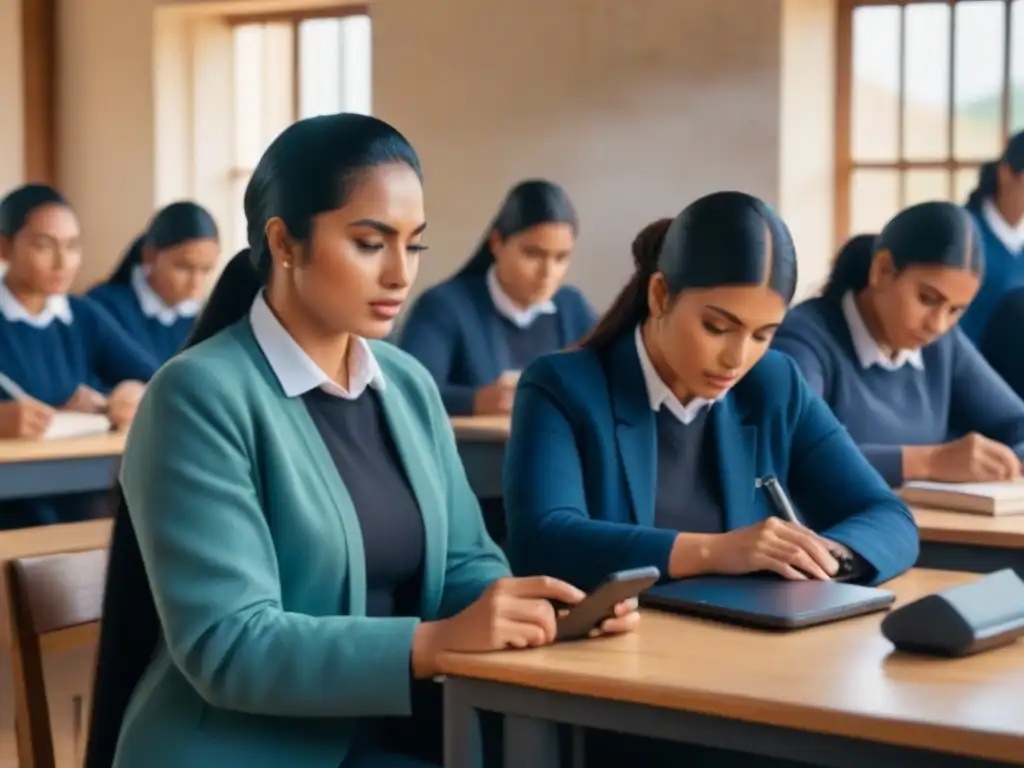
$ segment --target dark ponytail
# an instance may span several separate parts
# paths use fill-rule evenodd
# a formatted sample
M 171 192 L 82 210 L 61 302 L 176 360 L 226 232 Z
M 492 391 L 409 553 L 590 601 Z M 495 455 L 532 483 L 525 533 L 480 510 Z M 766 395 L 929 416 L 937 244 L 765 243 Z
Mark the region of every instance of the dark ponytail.
M 822 293 L 823 297 L 830 301 L 839 302 L 848 291 L 858 292 L 867 286 L 876 243 L 878 238 L 877 234 L 859 234 L 848 240 L 837 254 L 834 260 L 828 281 Z
M 657 267 L 658 256 L 673 219 L 664 218 L 647 225 L 634 239 L 631 247 L 634 264 L 634 274 L 606 312 L 591 331 L 580 343 L 581 347 L 603 348 L 609 345 L 641 323 L 645 321 L 649 312 L 647 293 L 648 284 Z
M 1004 151 L 1000 158 L 996 161 L 984 163 L 980 168 L 978 182 L 965 204 L 966 208 L 974 213 L 979 213 L 983 203 L 986 199 L 993 198 L 998 194 L 998 167 L 1004 163 L 1016 174 L 1024 172 L 1024 132 L 1019 132 L 1010 138 Z
M 145 246 L 158 251 L 169 249 L 194 240 L 219 240 L 219 232 L 215 221 L 212 216 L 205 208 L 191 201 L 180 201 L 168 205 L 156 213 L 150 221 L 145 231 L 132 242 L 107 283 L 129 285 L 134 268 L 142 264 Z
M 574 233 L 578 233 L 578 219 L 576 211 L 566 191 L 558 184 L 545 180 L 534 179 L 521 182 L 510 190 L 497 214 L 471 257 L 456 273 L 457 277 L 485 275 L 495 258 L 490 245 L 492 233 L 496 233 L 504 239 L 540 225 L 550 223 L 565 223 L 571 226 Z
M 414 150 L 397 130 L 375 118 L 348 113 L 311 118 L 294 123 L 274 140 L 261 158 L 246 189 L 244 204 L 250 247 L 234 257 L 222 273 L 185 347 L 196 345 L 244 318 L 256 296 L 271 277 L 272 260 L 264 231 L 269 219 L 281 218 L 293 238 L 302 243 L 309 240 L 315 215 L 344 206 L 362 174 L 375 165 L 404 163 L 420 174 L 419 160 Z M 160 623 L 123 490 L 118 486 L 119 500 L 110 550 L 85 768 L 111 768 L 128 701 L 151 661 L 160 636 Z

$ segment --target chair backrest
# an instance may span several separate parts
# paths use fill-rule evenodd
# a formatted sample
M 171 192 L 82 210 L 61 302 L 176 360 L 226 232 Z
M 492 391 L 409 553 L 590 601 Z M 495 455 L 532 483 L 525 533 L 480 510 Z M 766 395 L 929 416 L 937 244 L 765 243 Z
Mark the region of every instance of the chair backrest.
M 20 768 L 55 768 L 55 755 L 43 669 L 43 659 L 46 655 L 96 642 L 101 617 L 108 553 L 106 548 L 15 559 L 6 563 L 6 587 L 11 626 L 15 718 Z

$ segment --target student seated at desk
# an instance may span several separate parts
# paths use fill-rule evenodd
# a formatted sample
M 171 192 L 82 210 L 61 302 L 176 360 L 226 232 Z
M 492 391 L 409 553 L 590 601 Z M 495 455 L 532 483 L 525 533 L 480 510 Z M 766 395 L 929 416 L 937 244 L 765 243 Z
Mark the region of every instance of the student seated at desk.
M 66 295 L 81 263 L 79 222 L 63 196 L 44 185 L 27 185 L 13 191 L 0 202 L 0 259 L 8 266 L 0 284 L 0 420 L 0 438 L 41 438 L 58 410 L 106 413 L 116 428 L 129 424 L 142 393 L 143 383 L 154 373 L 157 364 L 119 328 L 106 311 L 89 300 Z M 0 504 L 0 529 L 81 519 L 96 514 L 97 494 L 76 495 Z
M 978 290 L 984 262 L 978 233 L 968 213 L 951 203 L 933 202 L 914 206 L 898 214 L 877 237 L 861 236 L 849 242 L 839 253 L 824 294 L 793 309 L 775 337 L 774 347 L 792 357 L 814 390 L 822 396 L 876 469 L 895 487 L 907 480 L 984 481 L 1017 478 L 1024 453 L 1024 402 L 1007 386 L 955 324 Z
M 993 368 L 1021 398 L 1024 398 L 1024 331 L 1024 286 L 1007 292 L 991 314 L 987 326 L 980 339 L 979 350 Z
M 184 201 L 171 204 L 159 211 L 150 222 L 145 233 L 135 240 L 108 281 L 90 291 L 89 297 L 104 307 L 137 342 L 162 365 L 182 347 L 199 312 L 209 279 L 220 258 L 221 253 L 217 226 L 211 215 L 201 206 L 192 202 Z
M 419 158 L 394 128 L 372 117 L 343 113 L 303 120 L 287 128 L 266 150 L 245 191 L 250 249 L 233 258 L 215 287 L 185 350 L 162 367 L 150 386 L 130 434 L 121 477 L 124 501 L 114 529 L 86 765 L 122 768 L 412 768 L 440 763 L 441 732 L 437 658 L 440 653 L 544 645 L 553 639 L 555 615 L 550 600 L 579 601 L 583 593 L 553 578 L 512 579 L 506 560 L 484 530 L 437 387 L 418 361 L 383 341 L 415 278 L 425 225 Z M 632 604 L 621 604 L 605 630 L 628 631 L 639 620 Z
M 437 382 L 449 415 L 489 415 L 510 412 L 519 372 L 538 357 L 573 344 L 589 331 L 595 320 L 594 312 L 578 289 L 563 284 L 574 247 L 578 224 L 576 212 L 564 189 L 549 181 L 530 180 L 513 187 L 476 252 L 455 276 L 425 292 L 410 311 L 401 331 L 400 345 L 423 363 Z

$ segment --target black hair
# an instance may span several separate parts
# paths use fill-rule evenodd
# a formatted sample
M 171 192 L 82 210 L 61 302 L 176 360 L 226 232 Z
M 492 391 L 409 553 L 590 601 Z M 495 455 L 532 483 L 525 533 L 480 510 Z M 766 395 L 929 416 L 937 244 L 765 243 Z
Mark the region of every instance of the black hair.
M 1020 328 L 1024 326 L 1024 287 L 1019 287 L 1005 293 L 998 302 L 992 312 L 980 337 L 978 345 L 979 350 L 996 372 L 1019 394 L 1024 394 L 1024 367 L 1019 347 L 1016 341 L 1016 334 Z
M 147 246 L 157 251 L 171 248 L 193 240 L 219 240 L 219 233 L 216 223 L 210 213 L 199 204 L 189 201 L 179 201 L 164 207 L 148 223 L 146 231 L 132 242 L 107 282 L 114 284 L 129 284 L 134 268 L 142 264 L 144 249 Z
M 34 211 L 41 207 L 49 205 L 56 205 L 71 208 L 64 196 L 52 187 L 41 184 L 26 184 L 15 189 L 5 196 L 0 202 L 0 237 L 11 239 L 24 227 L 28 219 Z
M 998 160 L 985 163 L 980 167 L 978 183 L 969 196 L 965 204 L 967 209 L 977 213 L 985 199 L 993 197 L 998 193 L 998 166 L 1004 162 L 1016 173 L 1024 172 L 1024 130 L 1014 135 L 1010 138 L 1002 155 Z
M 490 246 L 491 235 L 495 232 L 504 239 L 539 225 L 550 223 L 565 223 L 571 226 L 574 233 L 578 233 L 579 223 L 576 211 L 567 193 L 560 185 L 547 180 L 533 179 L 520 182 L 509 191 L 498 213 L 486 231 L 482 240 L 468 261 L 461 267 L 456 276 L 477 276 L 485 274 L 493 263 L 495 258 Z
M 372 117 L 354 114 L 338 114 L 311 118 L 295 123 L 278 136 L 262 156 L 247 187 L 244 202 L 250 248 L 236 255 L 221 274 L 186 344 L 186 348 L 199 343 L 243 318 L 271 274 L 271 258 L 264 230 L 267 220 L 280 216 L 292 237 L 304 242 L 311 235 L 313 216 L 345 205 L 364 170 L 381 164 L 404 163 L 420 174 L 419 158 L 404 137 L 390 125 Z M 121 487 L 113 531 L 103 607 L 103 616 L 94 685 L 86 768 L 110 768 L 124 716 L 131 696 L 151 660 L 162 632 L 139 547 Z
M 688 206 L 674 219 L 662 219 L 649 225 L 634 239 L 632 247 L 635 274 L 581 345 L 596 348 L 606 346 L 645 321 L 649 314 L 647 291 L 651 276 L 663 273 L 672 298 L 683 290 L 735 285 L 760 285 L 766 283 L 789 303 L 796 291 L 797 265 L 794 243 L 788 228 L 772 208 L 756 197 L 741 192 L 725 191 L 702 197 Z
M 983 255 L 980 235 L 972 217 L 962 208 L 950 202 L 933 201 L 914 205 L 897 214 L 883 229 L 879 235 L 858 235 L 846 243 L 836 256 L 828 282 L 822 294 L 828 300 L 838 302 L 849 291 L 858 292 L 867 287 L 874 255 L 885 249 L 892 254 L 894 268 L 899 272 L 912 265 L 933 265 L 967 269 L 979 275 L 983 269 Z

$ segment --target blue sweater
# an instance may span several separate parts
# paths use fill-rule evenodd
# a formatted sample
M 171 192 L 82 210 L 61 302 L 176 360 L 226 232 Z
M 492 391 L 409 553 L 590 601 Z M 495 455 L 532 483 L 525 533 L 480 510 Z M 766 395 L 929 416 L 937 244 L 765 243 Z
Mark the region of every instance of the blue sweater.
M 1012 288 L 1024 285 L 1024 257 L 1021 253 L 1010 251 L 994 233 L 982 216 L 975 214 L 975 220 L 981 234 L 985 262 L 983 282 L 979 292 L 966 311 L 960 322 L 960 327 L 970 340 L 977 343 L 988 322 L 989 316 L 1001 299 L 1004 293 Z
M 136 344 L 101 307 L 87 298 L 68 297 L 73 319 L 68 325 L 58 319 L 41 329 L 22 322 L 10 322 L 0 315 L 0 371 L 7 375 L 31 396 L 54 407 L 60 407 L 68 401 L 82 383 L 106 394 L 120 382 L 127 380 L 148 381 L 158 367 L 156 360 Z M 9 399 L 6 393 L 0 393 L 0 399 Z
M 1024 398 L 1024 355 L 1021 348 L 1021 330 L 1024 326 L 1024 287 L 1020 287 L 1007 292 L 991 314 L 988 324 L 978 343 L 979 349 L 991 366 L 1010 386 L 1020 397 Z
M 450 279 L 424 292 L 410 311 L 401 331 L 400 346 L 423 363 L 438 384 L 449 415 L 471 415 L 476 390 L 496 380 L 504 371 L 514 369 L 503 329 L 504 320 L 495 307 L 487 288 L 485 276 L 464 276 Z M 573 287 L 563 286 L 553 298 L 557 309 L 559 349 L 574 344 L 590 331 L 596 320 L 596 315 L 581 293 Z
M 178 352 L 184 344 L 195 322 L 195 317 L 182 317 L 169 326 L 162 323 L 156 318 L 145 316 L 135 292 L 130 284 L 104 283 L 89 292 L 88 297 L 103 306 L 125 331 L 161 365 Z
M 792 309 L 776 335 L 772 346 L 792 356 L 813 389 L 823 397 L 871 462 L 893 487 L 902 485 L 902 446 L 941 444 L 973 430 L 1012 447 L 1024 458 L 1024 403 L 991 368 L 958 327 L 922 350 L 923 371 L 907 365 L 893 372 L 877 366 L 865 369 L 860 366 L 840 304 L 817 297 Z
M 605 350 L 584 349 L 542 357 L 523 373 L 519 383 L 503 479 L 509 532 L 508 554 L 518 574 L 550 574 L 591 589 L 613 570 L 654 565 L 668 574 L 669 557 L 678 532 L 655 528 L 655 492 L 657 481 L 657 431 L 632 333 Z M 755 488 L 755 478 L 773 474 L 782 482 L 807 525 L 861 555 L 874 569 L 874 584 L 889 580 L 912 566 L 918 556 L 918 534 L 910 512 L 875 472 L 822 401 L 812 393 L 790 360 L 771 351 L 710 410 L 715 437 L 712 463 L 719 475 L 726 531 L 757 524 L 774 513 L 766 495 Z

